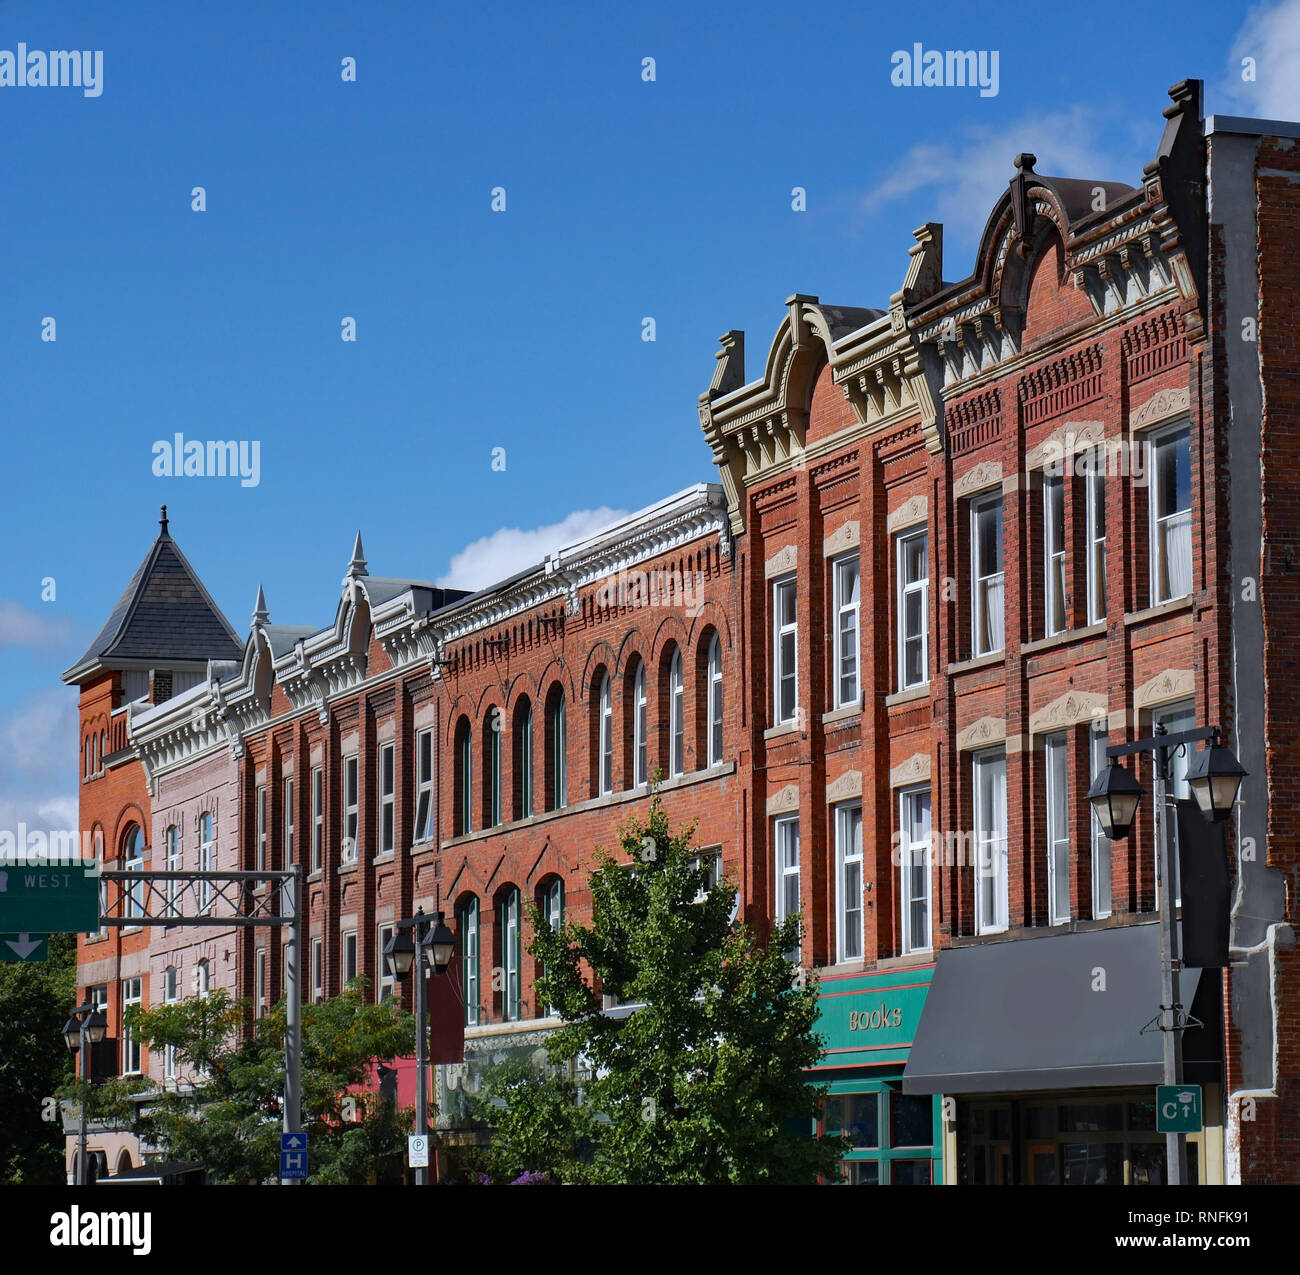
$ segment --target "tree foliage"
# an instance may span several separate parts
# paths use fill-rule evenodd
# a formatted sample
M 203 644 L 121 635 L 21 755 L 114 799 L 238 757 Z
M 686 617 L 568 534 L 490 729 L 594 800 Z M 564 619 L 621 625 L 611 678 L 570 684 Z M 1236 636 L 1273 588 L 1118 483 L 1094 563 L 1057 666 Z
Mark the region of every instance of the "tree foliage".
M 284 1075 L 285 1004 L 282 1000 L 247 1032 L 248 1006 L 221 991 L 131 1014 L 128 1023 L 153 1052 L 173 1047 L 179 1072 L 194 1082 L 143 1103 L 133 1127 L 145 1140 L 164 1147 L 169 1158 L 202 1161 L 213 1183 L 257 1183 L 278 1178 Z M 394 1002 L 368 1003 L 360 979 L 339 996 L 302 1007 L 302 1125 L 310 1136 L 310 1182 L 321 1184 L 365 1183 L 385 1173 L 404 1152 L 407 1128 L 401 1114 L 372 1091 L 363 1091 L 375 1062 L 414 1052 L 414 1019 Z
M 547 1092 L 507 1077 L 497 1092 L 508 1104 L 494 1119 L 497 1165 L 555 1172 L 569 1181 L 637 1184 L 810 1183 L 835 1174 L 840 1143 L 812 1136 L 813 1122 L 824 1091 L 807 1083 L 806 1070 L 820 1058 L 821 1040 L 815 1033 L 818 988 L 785 955 L 800 943 L 797 918 L 776 926 L 767 945 L 732 919 L 737 889 L 725 880 L 709 885 L 710 871 L 690 845 L 694 827 L 674 836 L 657 797 L 644 823 L 633 820 L 620 830 L 622 857 L 600 854 L 591 879 L 592 923 L 569 922 L 556 934 L 533 908 L 530 952 L 545 965 L 537 1000 L 554 1005 L 566 1024 L 547 1043 L 551 1062 L 591 1071 L 581 1106 L 557 1104 L 563 1085 L 551 1080 Z M 624 1015 L 602 1012 L 602 994 L 639 1007 Z M 588 1163 L 571 1150 L 589 1137 Z
M 74 935 L 51 934 L 47 961 L 0 964 L 0 1183 L 53 1184 L 65 1182 L 63 1129 L 55 1106 L 48 1102 L 72 1077 L 71 1059 L 62 1032 L 76 1001 L 76 948 Z

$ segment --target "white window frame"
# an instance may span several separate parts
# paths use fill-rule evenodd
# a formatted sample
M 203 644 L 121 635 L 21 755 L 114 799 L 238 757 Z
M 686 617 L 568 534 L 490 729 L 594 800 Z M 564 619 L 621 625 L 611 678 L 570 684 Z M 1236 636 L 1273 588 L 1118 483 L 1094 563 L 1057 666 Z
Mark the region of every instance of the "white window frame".
M 179 1002 L 179 970 L 174 966 L 169 964 L 164 971 L 163 977 L 164 989 L 164 1004 L 170 1005 Z M 165 1080 L 175 1080 L 177 1072 L 176 1046 L 172 1044 L 164 1045 L 164 1058 L 163 1071 Z
M 793 880 L 796 897 L 800 899 L 800 913 L 802 909 L 801 882 L 801 857 L 799 815 L 794 814 L 776 817 L 773 821 L 773 843 L 775 850 L 775 918 L 778 924 L 784 921 L 790 913 L 788 899 L 788 885 Z M 790 863 L 792 849 L 794 865 Z
M 685 695 L 683 669 L 683 656 L 681 648 L 676 647 L 669 668 L 669 733 L 670 773 L 672 777 L 679 777 L 685 774 L 684 751 L 684 707 Z
M 216 821 L 211 812 L 205 811 L 199 815 L 199 834 L 198 871 L 203 872 L 215 872 L 216 850 Z M 214 897 L 214 888 L 211 882 L 201 882 L 198 888 L 199 912 L 206 912 L 210 910 Z M 209 836 L 204 837 L 205 821 Z
M 120 985 L 122 1001 L 123 1021 L 121 1044 L 122 1075 L 138 1075 L 142 1073 L 143 1055 L 141 1042 L 126 1024 L 125 1014 L 128 1009 L 143 1004 L 143 979 L 139 976 L 122 979 Z
M 610 674 L 606 671 L 602 677 L 598 693 L 599 729 L 599 795 L 612 795 L 613 743 L 612 693 Z
M 901 789 L 898 794 L 899 828 L 900 907 L 900 933 L 902 954 L 931 951 L 933 945 L 932 880 L 932 844 L 933 816 L 931 790 L 928 784 Z M 915 934 L 912 916 L 913 904 L 923 903 L 925 919 L 924 934 Z M 924 890 L 918 895 L 913 888 L 917 880 L 915 870 L 919 866 L 922 870 L 919 877 Z M 925 832 L 920 832 L 922 799 L 925 813 Z
M 522 994 L 522 968 L 521 893 L 517 887 L 512 887 L 502 899 L 498 909 L 501 944 L 501 955 L 504 980 L 502 1004 L 502 1020 L 509 1022 L 521 1021 L 523 1017 Z
M 779 725 L 796 721 L 798 716 L 799 695 L 798 670 L 797 576 L 790 575 L 771 581 L 771 595 L 773 636 L 773 723 Z M 787 681 L 791 688 L 789 713 L 784 712 L 782 705 L 782 688 Z M 783 639 L 788 636 L 793 640 L 788 669 L 783 652 Z M 781 621 L 787 594 L 790 600 L 790 610 L 794 618 L 787 622 Z
M 520 806 L 520 817 L 525 819 L 533 816 L 535 809 L 533 786 L 534 758 L 534 721 L 532 705 L 529 701 L 525 714 L 519 723 L 518 732 L 519 769 L 514 779 L 519 790 Z
M 435 833 L 434 820 L 434 733 L 431 728 L 416 732 L 416 809 L 414 817 L 414 842 L 422 842 L 431 839 Z
M 634 720 L 633 758 L 634 762 L 634 786 L 639 787 L 645 786 L 647 782 L 647 712 L 646 665 L 643 659 L 638 664 L 633 686 Z
M 284 775 L 282 779 L 283 807 L 283 849 L 282 868 L 289 869 L 294 862 L 294 839 L 295 823 L 294 800 L 294 775 Z
M 719 634 L 715 632 L 711 640 L 708 655 L 708 700 L 709 746 L 708 758 L 710 767 L 723 764 L 723 717 L 724 695 L 721 642 Z
M 142 825 L 135 825 L 135 834 L 129 837 L 123 851 L 123 870 L 130 872 L 143 872 L 148 849 Z M 144 886 L 132 884 L 125 892 L 123 916 L 134 918 L 144 916 L 145 906 Z M 138 846 L 133 844 L 138 836 Z M 128 927 L 134 929 L 141 927 Z
M 502 822 L 502 808 L 503 764 L 502 731 L 500 727 L 503 711 L 496 707 L 492 712 L 486 731 L 486 774 L 488 806 L 487 817 L 487 827 L 498 827 Z
M 378 923 L 376 929 L 376 969 L 378 974 L 377 993 L 377 1003 L 396 993 L 396 977 L 388 972 L 387 962 L 384 955 L 385 949 L 395 933 L 394 923 L 390 921 Z
M 836 847 L 836 956 L 839 963 L 863 960 L 865 951 L 865 914 L 862 804 L 860 800 L 833 806 Z M 855 869 L 857 886 L 855 890 L 850 879 Z
M 357 861 L 359 828 L 359 755 L 353 752 L 342 759 L 343 790 L 342 795 L 343 832 L 340 859 L 342 863 L 349 864 Z
M 1192 549 L 1191 524 L 1192 511 L 1191 438 L 1189 421 L 1184 420 L 1167 427 L 1151 431 L 1147 440 L 1147 454 L 1150 572 L 1150 601 L 1153 606 L 1187 596 L 1192 592 L 1194 571 L 1194 553 Z M 1186 509 L 1162 514 L 1159 508 L 1159 491 L 1158 456 L 1162 447 L 1176 440 L 1180 435 L 1185 437 L 1188 461 L 1188 505 Z M 1162 593 L 1160 586 L 1165 527 L 1176 520 L 1184 518 L 1187 522 L 1189 551 L 1187 564 L 1188 590 L 1184 593 Z
M 552 760 L 552 801 L 554 810 L 567 808 L 567 698 L 562 690 L 548 726 L 551 732 Z
M 261 785 L 256 788 L 255 800 L 256 820 L 256 851 L 255 868 L 260 871 L 265 871 L 267 866 L 267 790 L 265 785 Z
M 209 995 L 212 989 L 212 977 L 211 962 L 207 957 L 199 959 L 196 963 L 194 980 L 195 992 L 197 996 L 202 997 Z
M 553 932 L 558 935 L 564 923 L 564 882 L 559 876 L 552 878 L 540 892 L 540 911 L 543 919 Z M 556 1012 L 554 1005 L 548 1005 L 547 1012 L 549 1016 L 554 1016 Z M 539 967 L 539 974 L 544 977 L 544 969 Z
M 1155 706 L 1150 713 L 1150 733 L 1154 735 L 1157 725 L 1164 725 L 1169 732 L 1194 729 L 1196 724 L 1196 707 L 1194 697 Z M 1171 751 L 1169 758 L 1170 781 L 1165 785 L 1169 800 L 1188 799 L 1191 795 L 1187 780 L 1187 772 L 1194 744 Z M 1175 884 L 1175 906 L 1181 906 L 1181 884 L 1176 812 L 1171 806 L 1164 813 L 1167 821 L 1170 852 L 1170 868 Z M 1153 847 L 1156 888 L 1155 892 L 1156 910 L 1160 908 L 1159 844 Z M 1187 719 L 1183 724 L 1171 724 L 1171 720 L 1181 716 Z
M 1085 475 L 1086 535 L 1086 572 L 1087 618 L 1089 624 L 1099 623 L 1106 618 L 1106 505 L 1105 492 L 1106 472 L 1104 448 L 1099 448 L 1090 455 Z
M 861 590 L 861 569 L 859 552 L 855 550 L 831 560 L 833 585 L 833 707 L 838 709 L 858 705 L 861 701 L 861 641 L 860 622 Z M 856 590 L 848 588 L 850 573 L 856 582 Z M 856 596 L 845 598 L 856 592 Z
M 462 978 L 467 1026 L 477 1026 L 480 1021 L 480 948 L 481 930 L 480 905 L 477 896 L 471 896 L 457 911 L 461 942 Z
M 360 969 L 359 961 L 360 955 L 357 930 L 352 929 L 341 932 L 341 982 L 344 989 L 353 978 L 359 977 Z M 351 964 L 351 973 L 348 972 Z
M 1044 472 L 1042 481 L 1043 503 L 1043 542 L 1045 583 L 1044 606 L 1044 636 L 1052 636 L 1066 631 L 1069 627 L 1069 617 L 1066 612 L 1065 597 L 1066 547 L 1065 498 L 1065 483 L 1063 473 Z
M 972 620 L 972 657 L 998 653 L 1005 649 L 1005 616 L 1006 612 L 1004 543 L 1005 531 L 1003 498 L 1001 491 L 974 497 L 970 502 L 970 541 Z M 998 559 L 1002 565 L 1001 569 L 984 576 L 979 575 L 979 514 L 995 506 L 997 510 L 997 539 Z M 1002 608 L 1003 618 L 1002 631 L 986 645 L 981 640 L 981 617 L 984 613 L 988 591 L 995 582 L 1002 590 Z
M 897 683 L 900 691 L 927 685 L 929 681 L 928 600 L 929 570 L 928 529 L 920 528 L 895 536 L 897 636 Z M 917 580 L 908 580 L 907 573 L 908 549 L 919 539 L 924 560 L 924 572 Z M 921 676 L 909 681 L 907 670 L 907 647 L 909 642 L 919 642 L 921 654 Z M 920 633 L 909 633 L 907 627 L 907 603 L 911 596 L 920 596 Z
M 313 1003 L 318 1003 L 323 1000 L 324 973 L 324 965 L 323 938 L 318 937 L 311 939 L 311 999 Z
M 395 851 L 396 839 L 396 780 L 395 745 L 391 740 L 378 744 L 377 755 L 377 838 L 376 857 L 391 854 Z
M 1113 897 L 1111 843 L 1104 833 L 1098 815 L 1093 810 L 1090 814 L 1091 846 L 1091 887 L 1092 917 L 1097 920 L 1110 916 L 1113 909 Z M 1089 732 L 1090 779 L 1094 780 L 1109 764 L 1106 751 L 1110 742 L 1106 722 L 1093 722 Z
M 255 952 L 255 993 L 256 1017 L 261 1018 L 266 1016 L 268 1009 L 269 981 L 269 955 L 266 947 L 258 947 Z
M 311 849 L 311 870 L 315 872 L 320 871 L 323 864 L 324 842 L 324 803 L 323 766 L 311 767 L 311 804 L 312 808 Z
M 179 872 L 183 870 L 183 857 L 181 845 L 181 830 L 179 825 L 173 824 L 168 826 L 165 832 L 165 870 L 169 872 Z M 176 881 L 168 881 L 166 887 L 166 896 L 169 909 L 175 908 L 183 883 Z
M 1072 918 L 1070 898 L 1070 841 L 1069 762 L 1070 738 L 1068 732 L 1058 732 L 1046 737 L 1043 742 L 1043 756 L 1048 907 L 1048 924 L 1052 926 L 1068 923 Z
M 1003 748 L 973 754 L 971 766 L 976 849 L 975 873 L 976 933 L 981 934 L 1003 932 L 1009 928 L 1009 888 L 1007 818 L 1006 752 Z M 985 768 L 991 768 L 993 774 L 1001 773 L 1001 831 L 993 824 L 993 817 L 997 812 L 985 809 L 981 782 Z M 993 916 L 985 916 L 982 904 L 982 885 L 987 878 L 993 881 Z

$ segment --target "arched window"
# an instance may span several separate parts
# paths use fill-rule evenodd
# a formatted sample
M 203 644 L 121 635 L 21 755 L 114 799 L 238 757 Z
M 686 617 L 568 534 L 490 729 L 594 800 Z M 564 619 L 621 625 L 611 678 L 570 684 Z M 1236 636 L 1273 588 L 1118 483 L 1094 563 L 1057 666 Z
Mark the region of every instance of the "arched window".
M 116 1175 L 120 1175 L 124 1172 L 130 1171 L 133 1167 L 131 1157 L 128 1150 L 124 1149 L 119 1153 L 115 1171 Z
M 640 661 L 637 666 L 634 682 L 633 695 L 633 784 L 638 787 L 643 786 L 647 783 L 647 712 L 646 667 L 644 661 Z
M 674 651 L 669 670 L 669 746 L 670 772 L 672 776 L 681 776 L 684 772 L 684 690 L 682 657 L 680 648 Z
M 519 819 L 530 818 L 534 812 L 533 785 L 533 717 L 531 702 L 524 697 L 516 706 L 514 720 L 512 769 L 514 778 L 514 818 Z
M 176 825 L 170 825 L 165 831 L 165 870 L 169 872 L 178 872 L 182 870 L 180 847 L 179 830 Z M 174 908 L 181 883 L 174 881 L 167 881 L 166 894 L 169 906 Z
M 511 885 L 502 888 L 497 897 L 496 938 L 498 959 L 495 963 L 502 971 L 500 1014 L 502 1021 L 517 1021 L 522 1017 L 521 978 L 520 893 L 516 886 Z
M 91 748 L 89 736 L 83 740 L 83 778 L 89 778 L 91 771 Z
M 462 715 L 456 726 L 454 753 L 455 757 L 455 773 L 454 777 L 455 803 L 454 835 L 465 836 L 473 830 L 472 806 L 472 732 L 468 719 Z
M 216 848 L 213 818 L 210 812 L 200 814 L 199 825 L 198 871 L 203 872 L 215 872 Z M 201 882 L 198 889 L 200 911 L 205 912 L 213 905 L 213 885 L 208 882 Z
M 557 935 L 564 924 L 564 887 L 562 879 L 556 875 L 544 880 L 538 888 L 536 901 L 543 920 Z M 539 961 L 536 973 L 538 979 L 545 977 L 545 966 Z M 552 1015 L 555 1013 L 555 1005 L 549 1005 L 547 1012 Z
M 211 990 L 211 973 L 210 962 L 206 957 L 198 961 L 195 967 L 194 984 L 195 992 L 199 997 L 207 996 Z
M 145 853 L 145 839 L 142 829 L 137 825 L 131 824 L 126 832 L 123 844 L 123 869 L 127 871 L 142 872 L 144 867 Z M 127 893 L 123 915 L 127 917 L 142 917 L 144 913 L 144 885 L 131 885 Z
M 478 1025 L 480 1019 L 479 1004 L 480 995 L 479 966 L 479 902 L 476 896 L 471 895 L 465 897 L 457 906 L 457 926 L 459 933 L 463 990 L 466 1026 Z
M 708 648 L 707 684 L 708 766 L 721 765 L 723 758 L 723 699 L 722 652 L 719 634 L 714 632 Z
M 106 753 L 107 735 L 106 731 L 101 731 L 99 737 L 99 746 L 98 750 L 99 764 L 99 769 L 103 770 L 104 758 Z
M 546 738 L 547 810 L 564 809 L 567 805 L 567 728 L 565 696 L 562 687 L 557 683 L 552 687 L 547 699 L 546 714 Z
M 491 708 L 484 722 L 484 828 L 495 827 L 501 823 L 501 778 L 503 714 L 499 708 Z
M 598 795 L 612 794 L 613 728 L 612 695 L 609 676 L 606 671 L 601 678 L 598 691 L 599 735 L 598 757 L 599 761 Z

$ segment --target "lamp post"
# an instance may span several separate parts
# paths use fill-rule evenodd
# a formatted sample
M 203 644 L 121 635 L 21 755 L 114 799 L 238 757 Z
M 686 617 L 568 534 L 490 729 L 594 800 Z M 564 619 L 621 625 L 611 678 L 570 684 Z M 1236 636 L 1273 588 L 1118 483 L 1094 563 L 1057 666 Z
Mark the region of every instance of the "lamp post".
M 1154 736 L 1107 748 L 1108 766 L 1095 777 L 1087 796 L 1108 840 L 1127 838 L 1144 790 L 1135 777 L 1118 761 L 1122 756 L 1150 754 L 1153 762 L 1157 863 L 1161 940 L 1161 1001 L 1160 1026 L 1163 1042 L 1163 1083 L 1174 1087 L 1182 1084 L 1182 1035 L 1187 1019 L 1181 1011 L 1179 936 L 1175 921 L 1173 853 L 1168 829 L 1170 762 L 1177 750 L 1203 740 L 1213 741 L 1190 758 L 1187 779 L 1198 806 L 1208 822 L 1222 822 L 1228 818 L 1246 772 L 1229 749 L 1220 746 L 1218 726 L 1172 733 L 1157 725 Z M 1178 1185 L 1187 1183 L 1186 1139 L 1184 1133 L 1166 1133 L 1167 1184 Z
M 427 1086 L 428 1053 L 427 1049 L 428 1015 L 427 980 L 429 968 L 436 974 L 446 972 L 454 953 L 455 937 L 444 921 L 444 913 L 440 911 L 433 917 L 426 916 L 420 908 L 415 917 L 396 921 L 393 936 L 384 949 L 385 966 L 390 974 L 402 980 L 415 970 L 416 1062 L 417 1080 L 415 1130 L 418 1135 L 428 1136 Z M 415 1170 L 415 1185 L 426 1185 L 427 1169 L 418 1166 Z
M 107 1024 L 106 1017 L 93 1003 L 87 1002 L 73 1010 L 73 1015 L 64 1026 L 63 1035 L 70 1052 L 80 1055 L 78 1073 L 84 1084 L 88 1083 L 90 1071 L 89 1045 L 101 1043 L 105 1037 Z M 78 1154 L 78 1186 L 88 1186 L 86 1096 L 84 1092 L 79 1107 Z

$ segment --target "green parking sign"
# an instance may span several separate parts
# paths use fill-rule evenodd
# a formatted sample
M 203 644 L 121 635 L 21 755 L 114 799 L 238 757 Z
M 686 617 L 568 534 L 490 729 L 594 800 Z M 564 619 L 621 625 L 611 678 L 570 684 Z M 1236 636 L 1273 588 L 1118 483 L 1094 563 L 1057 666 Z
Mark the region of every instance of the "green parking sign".
M 1157 1131 L 1161 1133 L 1196 1133 L 1201 1131 L 1203 1126 L 1202 1107 L 1202 1088 L 1198 1085 L 1182 1085 L 1178 1086 L 1158 1086 L 1156 1091 L 1157 1117 Z

